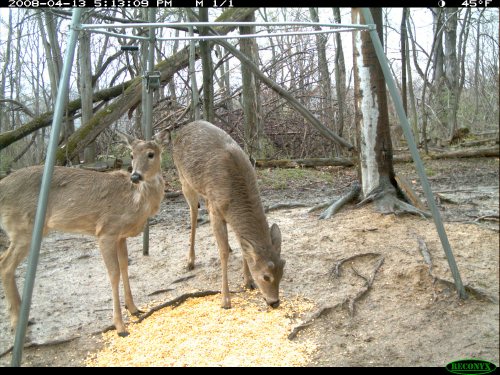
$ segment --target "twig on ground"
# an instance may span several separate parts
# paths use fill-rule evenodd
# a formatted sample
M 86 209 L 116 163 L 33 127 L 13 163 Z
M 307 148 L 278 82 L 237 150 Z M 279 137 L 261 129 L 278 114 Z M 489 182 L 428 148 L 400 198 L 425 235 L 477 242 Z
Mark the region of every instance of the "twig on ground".
M 182 282 L 186 281 L 195 277 L 195 275 L 191 275 L 183 277 L 182 277 L 173 281 L 171 284 Z
M 206 291 L 203 291 L 188 293 L 182 295 L 174 299 L 161 304 L 152 308 L 147 312 L 141 315 L 134 323 L 139 323 L 151 315 L 155 312 L 169 306 L 173 306 L 176 307 L 190 298 L 194 298 L 203 297 L 211 295 L 220 294 L 220 291 L 215 291 L 210 290 Z
M 173 288 L 165 288 L 167 289 L 163 289 L 157 290 L 148 294 L 148 296 L 151 296 L 164 293 L 174 290 Z

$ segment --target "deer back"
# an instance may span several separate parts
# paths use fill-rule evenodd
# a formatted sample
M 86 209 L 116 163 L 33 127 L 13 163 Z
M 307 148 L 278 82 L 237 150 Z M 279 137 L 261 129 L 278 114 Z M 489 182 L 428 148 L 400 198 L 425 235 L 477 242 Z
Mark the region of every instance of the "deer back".
M 49 194 L 45 224 L 45 232 L 51 229 L 93 235 L 99 235 L 104 232 L 122 237 L 134 236 L 141 232 L 147 218 L 157 212 L 164 194 L 164 182 L 160 171 L 161 148 L 155 141 L 148 142 L 136 140 L 130 142 L 133 158 L 132 164 L 133 168 L 132 175 L 124 171 L 106 173 L 67 167 L 54 167 Z M 0 181 L 0 223 L 4 227 L 14 227 L 9 223 L 21 220 L 32 225 L 36 211 L 44 166 L 34 166 L 21 169 L 9 175 Z M 139 176 L 136 182 L 131 178 L 134 174 Z

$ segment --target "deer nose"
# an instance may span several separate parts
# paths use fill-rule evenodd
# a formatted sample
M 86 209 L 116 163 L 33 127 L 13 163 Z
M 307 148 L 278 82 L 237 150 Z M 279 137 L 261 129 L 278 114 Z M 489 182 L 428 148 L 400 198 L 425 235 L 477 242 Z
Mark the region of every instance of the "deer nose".
M 280 301 L 278 300 L 276 301 L 275 301 L 271 303 L 267 302 L 269 303 L 267 304 L 273 308 L 277 308 L 280 304 Z
M 142 175 L 136 172 L 134 172 L 133 174 L 132 172 L 131 178 L 130 176 L 132 182 L 135 183 L 137 183 L 143 179 Z

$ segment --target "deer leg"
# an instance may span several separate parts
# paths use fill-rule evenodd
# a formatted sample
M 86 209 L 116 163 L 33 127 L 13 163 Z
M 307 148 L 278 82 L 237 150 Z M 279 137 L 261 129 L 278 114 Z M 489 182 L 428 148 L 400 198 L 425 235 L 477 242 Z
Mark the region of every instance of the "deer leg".
M 244 283 L 244 287 L 248 289 L 254 289 L 257 287 L 256 286 L 251 275 L 246 259 L 243 256 L 243 265 Z
M 128 335 L 122 317 L 120 302 L 119 291 L 120 270 L 118 256 L 118 243 L 116 237 L 100 237 L 98 241 L 102 256 L 108 272 L 108 276 L 112 287 L 113 309 L 113 322 L 119 336 L 124 337 Z
M 212 228 L 217 241 L 220 258 L 221 262 L 222 274 L 222 307 L 226 309 L 231 308 L 230 294 L 229 292 L 227 272 L 227 265 L 229 254 L 228 234 L 227 229 L 227 224 L 219 217 L 213 212 L 215 210 L 209 210 L 210 217 L 210 221 L 212 224 Z
M 183 195 L 188 203 L 190 208 L 191 233 L 190 234 L 190 246 L 188 258 L 188 264 L 187 266 L 188 270 L 193 270 L 195 261 L 195 252 L 194 248 L 195 244 L 195 237 L 197 225 L 199 199 L 198 194 L 189 184 L 182 180 L 181 177 Z
M 19 316 L 21 300 L 17 287 L 15 279 L 15 272 L 18 266 L 26 257 L 29 251 L 30 242 L 28 242 L 32 235 L 27 235 L 25 236 L 13 236 L 8 250 L 0 256 L 0 273 L 7 302 L 11 325 L 13 330 L 16 328 Z
M 125 299 L 125 306 L 132 315 L 138 316 L 142 311 L 138 309 L 133 300 L 132 292 L 131 291 L 128 273 L 128 253 L 127 249 L 126 238 L 118 239 L 118 259 L 122 281 L 123 283 Z

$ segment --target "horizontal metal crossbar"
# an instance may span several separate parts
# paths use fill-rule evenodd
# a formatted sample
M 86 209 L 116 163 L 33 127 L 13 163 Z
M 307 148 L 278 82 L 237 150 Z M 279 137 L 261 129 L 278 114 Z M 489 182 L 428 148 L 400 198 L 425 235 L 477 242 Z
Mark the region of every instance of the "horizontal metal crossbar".
M 112 28 L 117 29 L 117 28 L 154 27 L 166 27 L 179 28 L 184 27 L 191 30 L 195 26 L 257 26 L 285 26 L 316 27 L 320 26 L 334 28 L 329 30 L 290 31 L 271 33 L 267 32 L 262 34 L 249 34 L 198 36 L 159 37 L 158 40 L 170 41 L 171 40 L 198 40 L 237 39 L 267 37 L 290 35 L 307 35 L 342 32 L 350 32 L 358 30 L 367 30 L 371 29 L 373 25 L 346 24 L 325 23 L 303 22 L 182 22 L 180 23 L 138 23 L 116 24 L 81 24 L 79 29 L 86 30 L 93 30 L 93 32 L 100 33 L 112 36 L 140 40 L 149 40 L 149 37 L 123 34 L 108 31 L 98 30 L 101 29 Z

